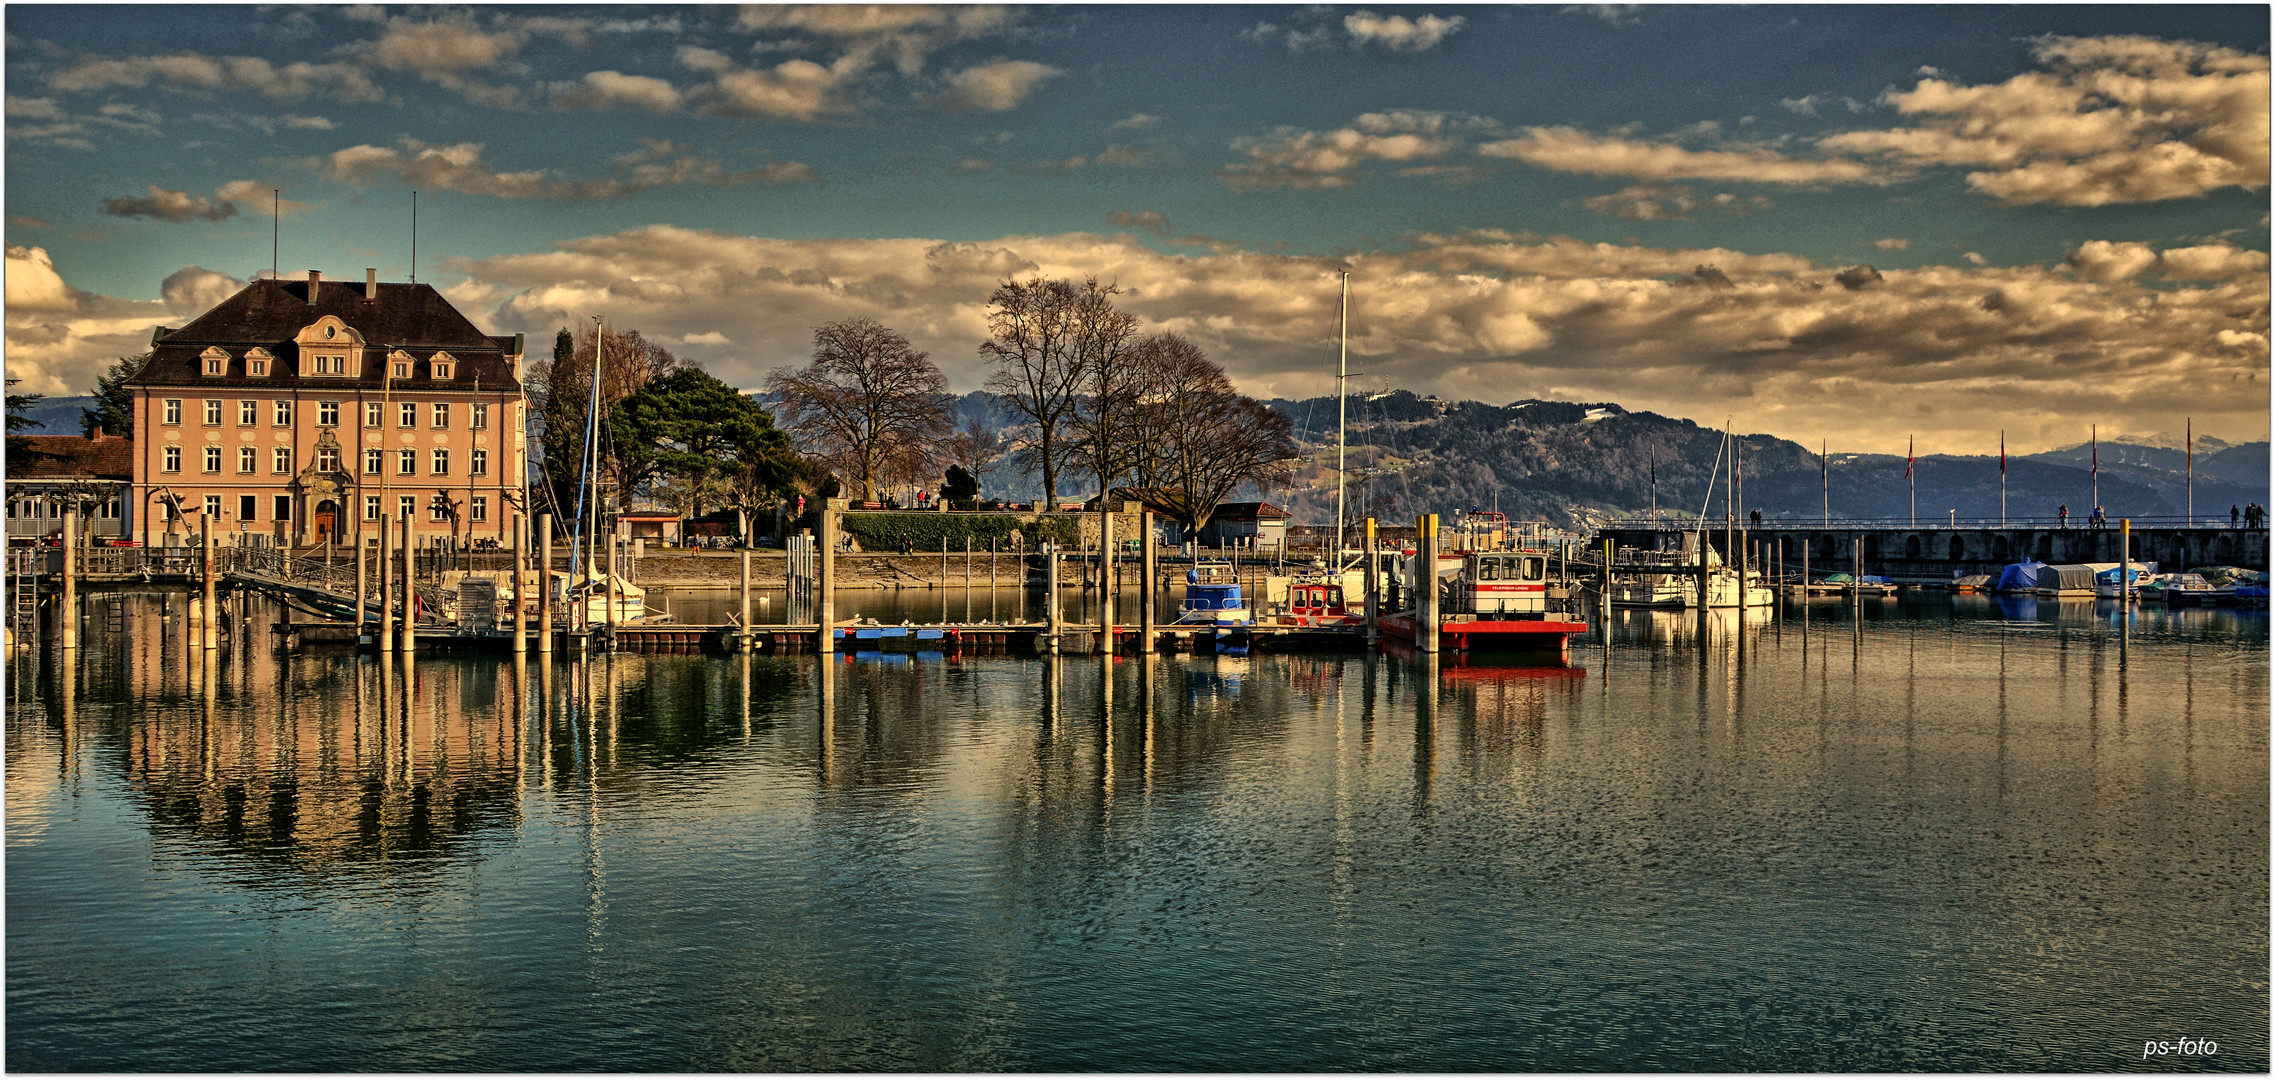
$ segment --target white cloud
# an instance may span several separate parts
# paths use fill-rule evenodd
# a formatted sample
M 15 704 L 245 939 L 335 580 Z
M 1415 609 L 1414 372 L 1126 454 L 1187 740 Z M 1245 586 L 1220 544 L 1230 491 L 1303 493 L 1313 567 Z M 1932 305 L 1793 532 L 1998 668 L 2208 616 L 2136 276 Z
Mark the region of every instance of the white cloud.
M 1129 117 L 1109 125 L 1108 130 L 1146 130 L 1155 127 L 1161 119 L 1159 116 L 1142 113 L 1136 113 Z
M 1031 61 L 1017 60 L 997 60 L 992 62 L 955 72 L 947 76 L 948 90 L 935 100 L 941 107 L 953 110 L 988 111 L 1006 111 L 1019 105 L 1044 82 L 1064 73 L 1059 69 Z
M 1345 17 L 1343 24 L 1354 45 L 1381 44 L 1395 52 L 1421 52 L 1429 50 L 1460 29 L 1466 21 L 1462 16 L 1443 17 L 1426 14 L 1412 20 L 1403 15 L 1381 16 L 1365 9 Z
M 298 61 L 279 66 L 259 57 L 209 57 L 191 51 L 160 56 L 112 58 L 90 57 L 79 60 L 49 78 L 50 88 L 63 93 L 92 93 L 116 87 L 140 87 L 155 84 L 179 91 L 210 93 L 235 91 L 257 93 L 277 101 L 294 101 L 318 95 L 349 104 L 380 102 L 386 97 L 361 67 L 347 63 L 314 63 Z
M 1919 126 L 1837 134 L 1820 141 L 1823 149 L 1913 165 L 1974 168 L 1965 177 L 1970 188 L 2010 205 L 2094 206 L 2192 197 L 2230 186 L 2264 189 L 2269 171 L 2269 58 L 2214 46 L 2137 37 L 2047 38 L 2038 40 L 2033 55 L 2046 70 L 2026 72 L 1999 84 L 1965 86 L 1937 77 L 1924 77 L 1912 90 L 1887 94 L 1887 101 Z
M 416 23 L 397 20 L 372 48 L 372 57 L 381 67 L 425 75 L 454 75 L 472 70 L 493 68 L 519 51 L 524 36 L 512 30 L 488 32 L 461 22 Z
M 811 167 L 796 162 L 777 163 L 737 172 L 662 140 L 642 140 L 644 149 L 614 160 L 614 175 L 606 179 L 553 180 L 542 171 L 499 172 L 483 159 L 484 143 L 432 144 L 406 138 L 397 148 L 356 145 L 304 164 L 337 182 L 361 188 L 391 177 L 409 186 L 509 199 L 549 199 L 575 201 L 628 197 L 649 190 L 693 183 L 718 187 L 755 183 L 805 183 L 817 179 Z
M 1900 251 L 1907 250 L 1911 245 L 1911 241 L 1907 238 L 1883 238 L 1872 241 L 1872 247 L 1882 251 Z
M 2156 263 L 2159 256 L 2147 244 L 2135 242 L 2092 241 L 2082 245 L 2067 256 L 2066 262 L 2086 278 L 2107 285 L 2132 279 Z
M 731 340 L 725 335 L 716 331 L 706 331 L 683 335 L 678 340 L 681 344 L 693 346 L 722 346 L 732 344 Z
M 1970 251 L 1963 254 L 1963 258 L 1972 265 L 1978 267 L 1984 267 L 1989 265 L 1989 260 L 1984 256 L 1976 252 Z
M 2204 421 L 2206 387 L 2224 388 L 2217 424 L 2253 437 L 2265 428 L 2267 275 L 2263 265 L 2203 288 L 2147 288 L 2123 278 L 2105 285 L 2059 267 L 1929 267 L 1886 273 L 1822 266 L 1794 254 L 1642 247 L 1485 231 L 1404 238 L 1398 248 L 1349 253 L 1353 276 L 1352 347 L 1370 374 L 1416 390 L 1491 401 L 1555 393 L 1689 416 L 1736 414 L 1758 429 L 1794 434 L 1847 431 L 1859 446 L 1898 444 L 1919 414 L 1892 412 L 1890 402 L 1936 401 L 1923 441 L 2068 424 L 2086 413 L 2147 426 L 2184 407 Z M 456 292 L 492 332 L 547 332 L 585 311 L 604 310 L 654 336 L 717 332 L 737 343 L 736 356 L 713 365 L 730 382 L 753 383 L 766 369 L 803 359 L 815 324 L 864 315 L 894 326 L 935 356 L 959 388 L 979 385 L 985 297 L 1001 277 L 1034 273 L 1115 280 L 1147 330 L 1174 330 L 1200 343 L 1252 393 L 1321 394 L 1333 386 L 1324 355 L 1337 297 L 1331 260 L 1219 247 L 1205 254 L 1156 252 L 1145 239 L 1081 233 L 953 243 L 915 239 L 781 240 L 657 226 L 567 242 L 552 250 L 453 262 L 467 282 Z M 1728 288 L 1683 286 L 1699 266 L 1714 266 Z
M 1630 27 L 1640 23 L 1639 13 L 1644 6 L 1640 4 L 1578 4 L 1565 6 L 1560 10 L 1566 14 L 1582 14 L 1595 17 L 1616 28 Z
M 600 70 L 587 73 L 580 81 L 557 88 L 555 104 L 565 108 L 606 109 L 634 109 L 656 114 L 670 113 L 680 109 L 684 99 L 682 92 L 666 80 L 645 76 L 629 75 L 611 70 Z
M 1652 141 L 1624 135 L 1600 135 L 1569 126 L 1525 127 L 1523 136 L 1483 144 L 1477 148 L 1481 155 L 1511 159 L 1554 171 L 1655 180 L 1684 179 L 1800 185 L 1843 184 L 1889 184 L 1905 177 L 1905 170 L 1859 160 L 1792 157 L 1768 145 L 1737 142 L 1715 150 L 1693 150 L 1668 141 Z
M 1016 25 L 1017 10 L 998 5 L 847 4 L 809 5 L 746 5 L 738 10 L 737 24 L 746 30 L 762 32 L 788 30 L 826 39 L 846 49 L 856 68 L 867 68 L 874 59 L 890 59 L 903 76 L 916 76 L 930 53 L 945 45 L 999 35 Z
M 313 209 L 311 204 L 278 198 L 278 192 L 285 185 L 248 179 L 228 182 L 220 186 L 216 192 L 217 197 L 241 204 L 246 213 L 253 214 L 273 213 L 284 218 Z
M 1458 144 L 1458 131 L 1491 124 L 1483 119 L 1464 115 L 1412 110 L 1393 110 L 1360 115 L 1350 127 L 1319 133 L 1283 127 L 1268 136 L 1235 138 L 1230 147 L 1248 158 L 1219 172 L 1219 179 L 1236 190 L 1266 191 L 1285 186 L 1301 189 L 1341 188 L 1355 184 L 1357 167 L 1369 162 L 1420 162 L 1441 158 Z
M 177 319 L 188 320 L 202 314 L 242 289 L 245 282 L 223 273 L 192 265 L 175 272 L 161 282 L 160 295 L 168 311 Z
M 1756 212 L 1771 207 L 1771 200 L 1760 196 L 1742 196 L 1728 192 L 1700 196 L 1685 185 L 1646 183 L 1631 186 L 1616 192 L 1583 200 L 1581 206 L 1598 214 L 1632 220 L 1688 220 L 1698 217 L 1731 217 Z
M 2266 273 L 2270 259 L 2268 253 L 2235 247 L 2224 242 L 2205 245 L 2167 249 L 2160 253 L 2159 259 L 2164 268 L 2162 276 L 2171 280 L 2220 281 Z
M 736 66 L 718 67 L 721 55 L 706 49 L 683 48 L 678 56 L 683 65 L 699 70 L 713 70 L 717 78 L 696 92 L 709 98 L 702 111 L 721 115 L 752 116 L 808 121 L 832 114 L 852 111 L 842 95 L 844 87 L 860 74 L 863 63 L 850 55 L 828 66 L 797 58 L 783 62 L 768 70 Z
M 101 212 L 108 215 L 133 218 L 139 217 L 174 223 L 194 221 L 220 222 L 238 214 L 237 206 L 227 200 L 217 201 L 203 197 L 191 196 L 186 192 L 166 189 L 152 183 L 144 196 L 122 196 L 104 199 L 101 204 Z
M 44 248 L 8 244 L 6 251 L 5 300 L 5 338 L 8 376 L 22 381 L 11 390 L 19 393 L 72 394 L 88 392 L 97 376 L 117 357 L 147 351 L 152 328 L 167 319 L 167 310 L 161 303 L 132 301 L 86 293 L 67 285 Z

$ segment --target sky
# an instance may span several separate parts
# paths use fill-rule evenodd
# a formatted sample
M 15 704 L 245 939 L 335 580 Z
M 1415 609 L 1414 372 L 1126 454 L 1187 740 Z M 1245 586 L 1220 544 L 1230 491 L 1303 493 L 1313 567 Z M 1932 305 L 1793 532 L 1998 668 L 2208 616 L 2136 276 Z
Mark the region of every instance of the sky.
M 1855 451 L 1945 453 L 2027 452 L 2120 434 L 2265 439 L 2269 425 L 2269 20 L 2266 6 L 2015 6 L 733 7 L 7 6 L 5 10 L 6 367 L 20 392 L 83 393 L 104 368 L 269 271 L 354 279 L 431 281 L 490 333 L 528 332 L 543 353 L 557 330 L 605 315 L 746 388 L 810 357 L 815 326 L 873 317 L 927 349 L 959 392 L 982 385 L 987 296 L 1000 280 L 1037 275 L 1111 282 L 1147 329 L 1186 335 L 1259 398 L 1334 392 L 1340 276 L 1348 271 L 1350 389 L 1402 388 L 1459 399 L 1603 401 Z

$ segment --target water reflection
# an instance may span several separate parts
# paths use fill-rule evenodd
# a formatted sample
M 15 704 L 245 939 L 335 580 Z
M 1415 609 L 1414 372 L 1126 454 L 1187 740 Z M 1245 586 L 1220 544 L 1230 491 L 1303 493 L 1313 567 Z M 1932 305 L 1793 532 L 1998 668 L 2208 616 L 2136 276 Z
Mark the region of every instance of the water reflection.
M 2216 611 L 2140 612 L 1962 596 L 1709 614 L 1617 612 L 1607 642 L 1575 667 L 1528 667 L 1454 655 L 955 656 L 451 655 L 279 654 L 257 633 L 212 654 L 188 647 L 179 602 L 137 593 L 76 658 L 19 649 L 8 686 L 9 1055 L 18 1068 L 325 1069 L 1537 1069 L 2118 1068 L 2106 1031 L 2185 1030 L 2221 1039 L 2223 1065 L 2265 1066 L 2267 830 L 2266 616 Z

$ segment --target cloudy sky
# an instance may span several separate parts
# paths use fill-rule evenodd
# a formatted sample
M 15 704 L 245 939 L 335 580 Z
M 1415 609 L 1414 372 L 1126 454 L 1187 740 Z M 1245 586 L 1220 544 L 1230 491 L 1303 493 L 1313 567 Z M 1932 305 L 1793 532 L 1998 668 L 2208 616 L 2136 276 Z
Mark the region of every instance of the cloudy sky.
M 2268 18 L 2265 7 L 1629 7 L 156 7 L 11 5 L 6 12 L 6 367 L 29 391 L 83 392 L 103 366 L 271 269 L 272 211 L 281 197 L 281 272 L 433 281 L 490 331 L 540 335 L 606 314 L 747 387 L 809 354 L 815 324 L 870 315 L 927 347 L 959 390 L 980 384 L 985 297 L 999 278 L 1037 273 L 1113 280 L 1148 326 L 1188 334 L 1259 396 L 1332 392 L 1337 269 L 1350 269 L 1353 389 L 1399 386 L 1461 398 L 1602 400 L 1855 450 L 1988 453 L 2002 427 L 2018 451 L 2081 441 L 2086 430 L 2265 438 L 2269 424 Z M 419 191 L 417 266 L 411 255 L 411 189 Z

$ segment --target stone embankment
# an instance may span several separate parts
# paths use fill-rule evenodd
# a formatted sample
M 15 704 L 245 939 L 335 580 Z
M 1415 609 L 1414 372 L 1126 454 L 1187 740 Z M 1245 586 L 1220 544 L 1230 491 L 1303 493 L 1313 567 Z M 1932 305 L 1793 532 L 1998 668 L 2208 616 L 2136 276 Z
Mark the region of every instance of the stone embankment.
M 903 555 L 859 553 L 838 555 L 835 565 L 839 588 L 962 588 L 966 582 L 965 558 L 962 552 L 950 553 L 944 578 L 939 553 Z M 735 588 L 739 581 L 741 552 L 736 551 L 651 552 L 636 560 L 632 580 L 640 586 Z M 781 551 L 759 550 L 750 553 L 753 588 L 780 588 L 785 586 L 787 561 Z M 1018 556 L 999 554 L 994 557 L 994 578 L 1001 587 L 1019 583 L 1024 565 Z M 984 551 L 971 556 L 969 580 L 974 587 L 985 588 L 989 580 L 989 556 Z M 566 560 L 556 556 L 556 569 L 567 570 Z

